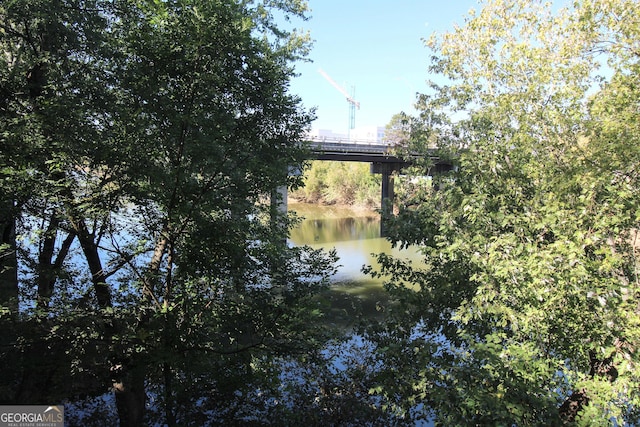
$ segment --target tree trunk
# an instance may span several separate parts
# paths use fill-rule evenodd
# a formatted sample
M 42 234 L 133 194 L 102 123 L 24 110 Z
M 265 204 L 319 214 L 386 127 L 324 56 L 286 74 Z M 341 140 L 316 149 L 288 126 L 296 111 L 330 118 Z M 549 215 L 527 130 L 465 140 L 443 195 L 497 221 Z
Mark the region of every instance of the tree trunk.
M 44 234 L 40 252 L 38 255 L 38 273 L 37 277 L 38 291 L 38 307 L 44 309 L 48 308 L 50 299 L 52 295 L 55 284 L 56 278 L 54 267 L 52 262 L 55 248 L 55 243 L 59 225 L 59 221 L 54 215 L 50 221 L 47 229 Z
M 112 307 L 111 295 L 110 290 L 106 282 L 107 277 L 102 265 L 98 248 L 93 235 L 89 232 L 84 219 L 73 218 L 72 223 L 89 267 L 92 277 L 92 281 L 98 304 L 100 308 Z
M 144 369 L 140 367 L 130 367 L 117 366 L 112 370 L 113 374 L 113 386 L 120 423 L 120 427 L 136 427 L 144 425 L 144 420 L 146 404 L 145 375 Z
M 174 410 L 174 403 L 172 374 L 171 367 L 168 362 L 163 363 L 164 387 L 165 422 L 168 427 L 175 427 L 177 423 Z
M 12 319 L 16 317 L 18 312 L 18 267 L 16 249 L 15 220 L 9 208 L 5 213 L 3 208 L 2 216 L 0 218 L 0 284 L 0 305 L 10 311 Z M 9 202 L 10 208 L 13 202 Z
M 145 374 L 145 368 L 134 361 L 122 360 L 112 368 L 112 383 L 121 427 L 134 427 L 144 425 L 146 405 Z M 72 222 L 90 270 L 93 284 L 97 299 L 99 308 L 107 308 L 112 306 L 110 289 L 106 281 L 107 277 L 102 265 L 98 246 L 95 241 L 95 236 L 89 231 L 83 218 L 73 218 Z M 107 334 L 118 333 L 115 327 L 107 327 Z
M 579 413 L 585 406 L 589 404 L 588 391 L 584 388 L 578 391 L 574 391 L 569 397 L 567 397 L 559 409 L 559 415 L 565 424 L 574 422 Z M 618 378 L 618 372 L 613 363 L 615 352 L 608 357 L 603 359 L 598 358 L 594 351 L 589 351 L 590 367 L 589 377 L 594 378 L 597 376 L 606 377 L 609 382 L 613 383 Z M 623 345 L 622 341 L 616 340 L 616 346 L 618 349 Z
M 34 404 L 47 404 L 47 397 L 51 391 L 52 381 L 58 365 L 56 362 L 59 349 L 53 349 L 49 344 L 45 338 L 50 331 L 46 321 L 42 322 L 35 320 L 28 327 L 23 327 L 23 331 L 29 330 L 31 337 L 26 337 L 30 343 L 19 353 L 21 356 L 20 365 L 15 369 L 21 369 L 21 375 L 19 381 L 19 385 L 13 398 L 13 404 L 19 404 L 23 405 Z
M 0 208 L 0 307 L 1 311 L 8 310 L 8 315 L 0 315 L 2 322 L 0 326 L 0 340 L 6 348 L 1 357 L 0 376 L 4 380 L 0 386 L 0 403 L 9 404 L 14 402 L 17 394 L 14 384 L 21 383 L 24 361 L 20 350 L 16 344 L 19 332 L 17 327 L 18 313 L 19 308 L 18 267 L 16 248 L 15 225 L 15 219 L 13 215 L 13 201 L 5 202 Z
M 64 350 L 58 345 L 53 346 L 47 342 L 47 337 L 51 336 L 50 324 L 46 314 L 49 307 L 49 302 L 54 290 L 60 269 L 69 251 L 75 237 L 74 233 L 68 234 L 54 257 L 60 222 L 59 218 L 53 215 L 43 237 L 38 259 L 36 283 L 38 287 L 37 304 L 42 311 L 35 322 L 23 323 L 21 327 L 23 333 L 30 333 L 32 337 L 24 339 L 28 343 L 23 350 L 19 351 L 16 345 L 16 354 L 21 356 L 19 362 L 14 365 L 14 369 L 20 373 L 19 387 L 14 399 L 17 403 L 26 404 L 37 402 L 45 403 L 53 382 L 53 375 L 60 366 L 60 360 L 64 358 Z

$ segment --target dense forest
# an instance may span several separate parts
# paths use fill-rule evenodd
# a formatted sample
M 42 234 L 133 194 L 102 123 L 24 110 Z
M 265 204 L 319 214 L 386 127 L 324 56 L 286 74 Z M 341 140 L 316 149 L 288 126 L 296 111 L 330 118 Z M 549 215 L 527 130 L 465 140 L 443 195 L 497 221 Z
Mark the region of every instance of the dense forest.
M 430 90 L 416 98 L 416 114 L 400 114 L 390 123 L 396 154 L 414 161 L 397 185 L 395 209 L 383 209 L 388 238 L 396 245 L 419 247 L 422 262 L 410 264 L 380 253 L 381 270 L 364 269 L 383 278 L 390 300 L 383 317 L 362 321 L 347 336 L 322 320 L 328 308 L 322 296 L 336 267 L 335 253 L 288 245 L 285 240 L 296 219 L 285 214 L 277 188 L 287 187 L 301 199 L 331 203 L 379 203 L 378 177 L 368 174 L 368 165 L 311 163 L 302 139 L 315 117 L 289 89 L 296 61 L 313 57 L 309 34 L 280 27 L 283 16 L 303 23 L 309 12 L 305 0 L 114 0 L 14 0 L 0 2 L 0 372 L 0 404 L 64 404 L 66 425 L 413 425 L 422 420 L 439 425 L 640 425 L 640 118 L 640 3 L 634 0 L 579 0 L 572 2 L 485 0 L 454 30 L 425 39 Z M 454 167 L 446 172 L 434 173 L 434 151 Z M 307 171 L 303 176 L 287 176 L 291 167 Z

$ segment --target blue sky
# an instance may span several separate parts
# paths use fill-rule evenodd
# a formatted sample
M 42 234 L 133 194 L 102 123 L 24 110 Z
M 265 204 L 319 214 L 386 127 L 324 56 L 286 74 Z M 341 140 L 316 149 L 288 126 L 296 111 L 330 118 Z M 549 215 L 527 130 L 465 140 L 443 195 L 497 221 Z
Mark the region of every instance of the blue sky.
M 314 62 L 297 64 L 296 69 L 301 75 L 293 80 L 290 91 L 301 96 L 305 108 L 317 107 L 317 118 L 312 127 L 318 129 L 330 129 L 336 132 L 347 133 L 349 108 L 344 97 L 321 76 L 317 69 L 321 68 L 349 92 L 354 85 L 356 98 L 361 104 L 360 110 L 356 111 L 356 126 L 385 126 L 394 114 L 403 111 L 412 113 L 416 92 L 425 92 L 428 75 L 429 53 L 422 40 L 434 32 L 442 33 L 453 29 L 455 23 L 461 26 L 469 9 L 479 7 L 476 0 L 309 0 L 311 20 L 295 25 L 310 31 L 314 44 L 309 58 Z

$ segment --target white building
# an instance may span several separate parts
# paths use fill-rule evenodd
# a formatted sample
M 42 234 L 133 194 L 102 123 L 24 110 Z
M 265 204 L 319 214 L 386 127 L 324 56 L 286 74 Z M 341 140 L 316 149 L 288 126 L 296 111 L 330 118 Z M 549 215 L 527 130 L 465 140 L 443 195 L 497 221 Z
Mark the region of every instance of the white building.
M 375 126 L 362 126 L 360 127 L 356 127 L 350 131 L 350 137 L 351 141 L 360 142 L 382 142 L 384 135 L 385 131 L 385 127 Z
M 385 129 L 384 127 L 376 126 L 361 126 L 350 130 L 349 135 L 333 132 L 332 130 L 324 129 L 313 129 L 307 133 L 307 138 L 314 140 L 328 140 L 338 142 L 346 142 L 348 141 L 366 143 L 371 143 L 382 142 L 384 137 Z
M 348 137 L 346 134 L 336 133 L 331 130 L 323 129 L 313 129 L 306 134 L 309 139 L 314 140 L 321 140 L 340 141 L 344 141 L 344 142 L 348 141 Z

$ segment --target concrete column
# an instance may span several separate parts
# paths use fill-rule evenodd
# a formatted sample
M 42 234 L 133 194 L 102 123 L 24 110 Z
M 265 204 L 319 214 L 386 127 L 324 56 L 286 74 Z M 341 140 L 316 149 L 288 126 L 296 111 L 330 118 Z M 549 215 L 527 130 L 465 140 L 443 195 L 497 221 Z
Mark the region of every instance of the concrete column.
M 400 169 L 401 165 L 394 163 L 373 163 L 371 166 L 371 173 L 382 175 L 381 204 L 381 208 L 385 208 L 385 203 L 393 203 L 394 195 L 394 190 L 393 173 Z
M 372 163 L 371 168 L 371 173 L 382 174 L 381 203 L 382 216 L 381 223 L 381 236 L 386 236 L 386 231 L 384 218 L 387 217 L 393 213 L 394 191 L 394 182 L 393 173 L 401 169 L 402 164 L 398 163 Z
M 382 215 L 380 229 L 381 237 L 387 237 L 387 230 L 385 218 L 389 217 L 393 214 L 394 194 L 394 185 L 393 170 L 387 170 L 382 173 L 381 205 Z
M 392 208 L 393 203 L 394 199 L 394 182 L 393 173 L 388 171 L 382 173 L 381 205 L 383 209 Z
M 275 203 L 275 208 L 279 214 L 286 215 L 288 211 L 288 189 L 286 185 L 282 185 L 277 188 L 274 193 L 271 201 L 272 205 Z
M 275 235 L 283 231 L 283 228 L 288 211 L 288 195 L 287 178 L 288 170 L 284 169 L 282 175 L 282 179 L 279 185 L 271 191 L 270 200 L 270 217 L 271 225 L 274 235 Z M 286 237 L 281 241 L 284 245 L 286 242 Z

